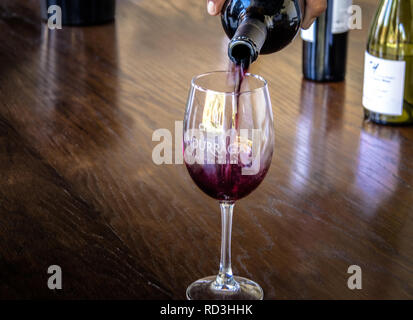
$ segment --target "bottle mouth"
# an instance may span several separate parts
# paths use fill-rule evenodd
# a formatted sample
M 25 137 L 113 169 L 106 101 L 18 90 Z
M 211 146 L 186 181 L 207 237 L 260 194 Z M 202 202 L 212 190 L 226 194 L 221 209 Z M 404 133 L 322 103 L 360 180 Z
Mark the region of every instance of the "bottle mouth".
M 237 64 L 243 64 L 248 65 L 256 60 L 258 56 L 258 53 L 255 45 L 250 39 L 242 37 L 238 37 L 231 40 L 228 47 L 228 55 L 233 62 Z

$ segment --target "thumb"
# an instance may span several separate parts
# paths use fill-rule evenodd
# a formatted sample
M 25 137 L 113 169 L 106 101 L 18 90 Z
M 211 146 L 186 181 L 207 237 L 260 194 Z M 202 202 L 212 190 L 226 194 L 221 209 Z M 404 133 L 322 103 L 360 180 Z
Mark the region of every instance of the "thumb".
M 207 10 L 210 15 L 217 15 L 220 13 L 225 1 L 226 0 L 207 0 Z

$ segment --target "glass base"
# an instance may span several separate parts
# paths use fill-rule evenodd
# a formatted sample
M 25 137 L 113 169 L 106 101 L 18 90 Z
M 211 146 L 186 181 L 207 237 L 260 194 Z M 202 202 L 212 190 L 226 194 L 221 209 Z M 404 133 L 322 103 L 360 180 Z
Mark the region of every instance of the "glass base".
M 261 287 L 255 282 L 245 278 L 236 276 L 233 277 L 236 283 L 230 286 L 222 286 L 216 283 L 217 276 L 210 276 L 198 280 L 194 282 L 187 288 L 186 295 L 188 300 L 262 300 L 264 295 Z

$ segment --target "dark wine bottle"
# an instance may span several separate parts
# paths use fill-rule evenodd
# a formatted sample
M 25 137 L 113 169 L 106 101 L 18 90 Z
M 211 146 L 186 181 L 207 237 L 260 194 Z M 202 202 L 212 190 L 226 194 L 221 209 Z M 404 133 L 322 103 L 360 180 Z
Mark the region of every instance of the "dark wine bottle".
M 47 20 L 49 16 L 48 9 L 50 6 L 55 5 L 60 6 L 62 14 L 62 25 L 92 25 L 105 23 L 114 20 L 115 14 L 115 0 L 41 0 L 42 19 Z
M 308 30 L 302 30 L 301 34 L 303 41 L 303 74 L 306 79 L 323 82 L 332 81 L 342 81 L 345 79 L 348 36 L 349 29 L 348 24 L 349 17 L 348 10 L 352 3 L 352 0 L 328 0 L 327 9 L 323 14 L 319 16 Z
M 304 0 L 227 0 L 223 7 L 221 14 L 221 19 L 223 27 L 230 40 L 228 48 L 228 54 L 230 59 L 238 65 L 243 64 L 247 69 L 249 64 L 256 60 L 259 54 L 266 54 L 275 52 L 281 50 L 291 42 L 299 31 L 304 11 Z

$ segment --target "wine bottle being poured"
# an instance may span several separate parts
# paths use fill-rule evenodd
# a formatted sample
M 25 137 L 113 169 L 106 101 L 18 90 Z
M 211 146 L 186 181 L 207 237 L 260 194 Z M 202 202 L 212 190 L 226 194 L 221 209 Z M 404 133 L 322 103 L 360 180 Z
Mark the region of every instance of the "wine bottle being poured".
M 227 0 L 223 7 L 221 14 L 221 19 L 223 27 L 230 40 L 228 48 L 228 56 L 236 65 L 242 65 L 244 70 L 248 69 L 249 65 L 257 59 L 259 54 L 269 54 L 281 50 L 290 43 L 298 33 L 303 17 L 304 9 L 303 0 Z

